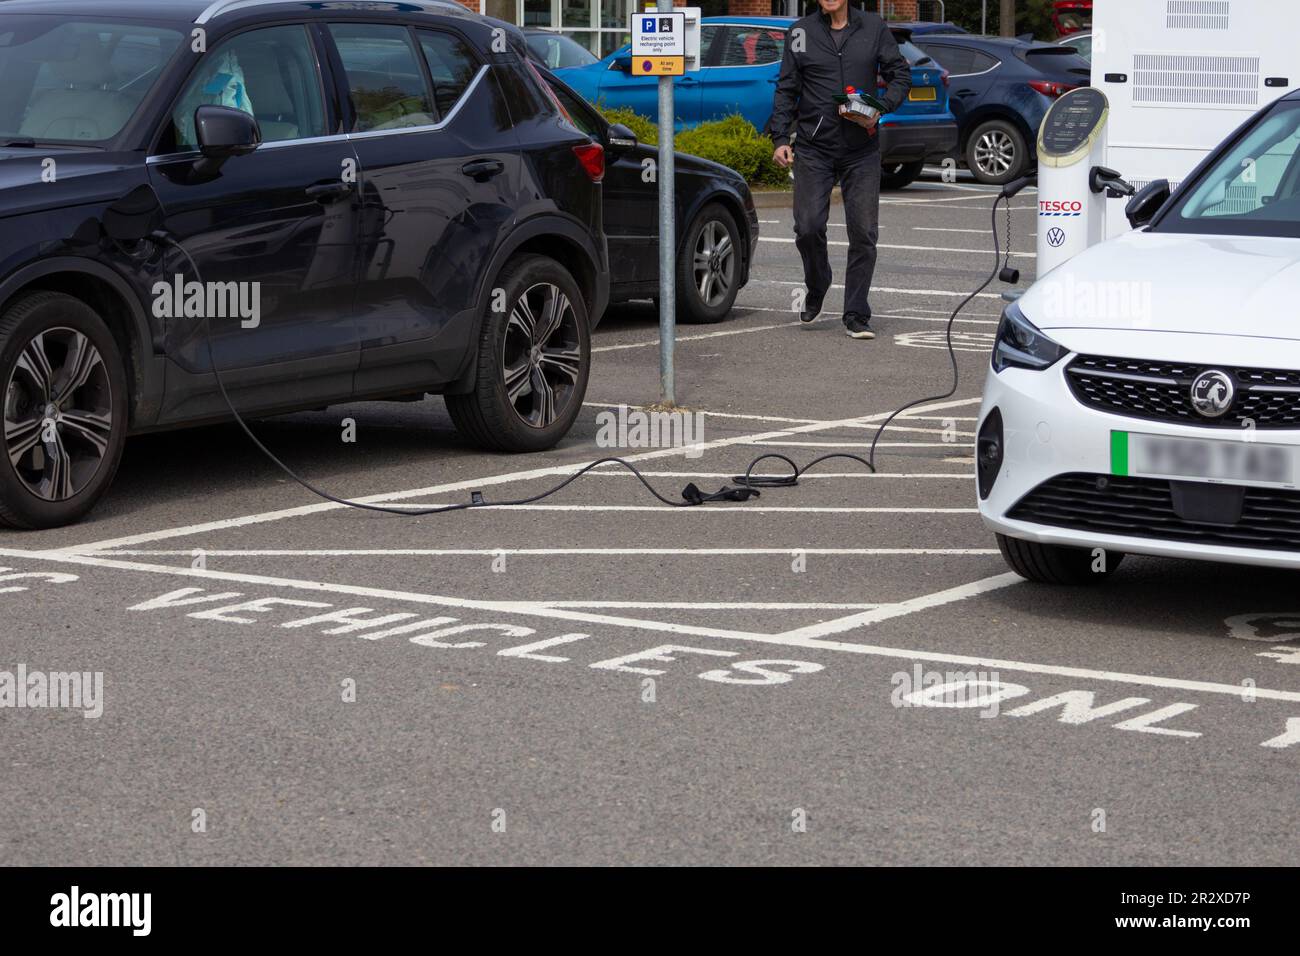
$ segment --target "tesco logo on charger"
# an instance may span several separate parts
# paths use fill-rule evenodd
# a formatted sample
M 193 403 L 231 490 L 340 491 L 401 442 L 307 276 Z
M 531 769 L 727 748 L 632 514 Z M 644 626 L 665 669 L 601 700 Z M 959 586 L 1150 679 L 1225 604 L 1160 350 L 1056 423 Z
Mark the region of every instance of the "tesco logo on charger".
M 1082 216 L 1083 202 L 1076 200 L 1039 200 L 1039 210 L 1040 216 Z

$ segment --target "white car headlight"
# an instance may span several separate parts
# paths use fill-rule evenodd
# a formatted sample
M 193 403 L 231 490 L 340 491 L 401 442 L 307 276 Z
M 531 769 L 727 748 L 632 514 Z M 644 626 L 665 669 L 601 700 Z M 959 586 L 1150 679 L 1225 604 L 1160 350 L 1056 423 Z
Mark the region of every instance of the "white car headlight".
M 1002 314 L 992 355 L 992 368 L 998 372 L 1010 367 L 1039 371 L 1046 369 L 1068 354 L 1068 350 L 1049 338 L 1026 319 L 1016 303 L 1010 303 Z

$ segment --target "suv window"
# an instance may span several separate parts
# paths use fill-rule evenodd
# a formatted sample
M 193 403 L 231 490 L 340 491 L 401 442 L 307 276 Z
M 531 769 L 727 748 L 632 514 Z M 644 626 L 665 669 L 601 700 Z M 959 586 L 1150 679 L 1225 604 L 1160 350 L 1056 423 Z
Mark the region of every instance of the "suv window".
M 574 125 L 582 132 L 599 142 L 602 138 L 601 132 L 585 103 L 581 102 L 564 88 L 552 85 L 552 90 L 568 113 Z
M 464 94 L 480 67 L 477 57 L 463 40 L 449 34 L 420 31 L 419 38 L 433 84 L 435 105 L 442 116 L 446 116 Z
M 0 16 L 0 135 L 7 139 L 28 138 L 43 141 L 103 142 L 113 138 L 122 130 L 183 40 L 180 32 L 125 23 L 67 21 L 39 15 Z
M 198 148 L 194 119 L 196 109 L 202 105 L 217 105 L 238 108 L 257 118 L 265 143 L 322 136 L 326 130 L 324 101 L 313 45 L 304 25 L 271 27 L 246 32 L 221 43 L 202 58 L 172 113 L 171 128 L 160 147 L 162 154 Z
M 716 65 L 725 67 L 734 66 L 753 66 L 779 62 L 782 56 L 785 40 L 785 31 L 768 27 L 751 27 L 733 26 L 728 28 Z
M 395 25 L 360 24 L 331 24 L 329 28 L 339 52 L 350 90 L 350 98 L 356 114 L 354 132 L 388 130 L 431 125 L 436 122 L 433 107 L 420 61 L 407 28 Z

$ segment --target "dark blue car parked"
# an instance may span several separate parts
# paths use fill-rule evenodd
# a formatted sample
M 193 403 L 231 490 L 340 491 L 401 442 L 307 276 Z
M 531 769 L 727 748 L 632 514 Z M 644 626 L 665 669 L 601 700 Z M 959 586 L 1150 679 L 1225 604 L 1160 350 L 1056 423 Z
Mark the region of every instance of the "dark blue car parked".
M 1023 175 L 1034 160 L 1034 142 L 1043 117 L 1053 101 L 1065 92 L 1090 82 L 1090 65 L 1069 47 L 1021 40 L 957 34 L 914 35 L 913 42 L 950 72 L 951 109 L 958 121 L 957 153 L 980 183 L 1004 184 Z

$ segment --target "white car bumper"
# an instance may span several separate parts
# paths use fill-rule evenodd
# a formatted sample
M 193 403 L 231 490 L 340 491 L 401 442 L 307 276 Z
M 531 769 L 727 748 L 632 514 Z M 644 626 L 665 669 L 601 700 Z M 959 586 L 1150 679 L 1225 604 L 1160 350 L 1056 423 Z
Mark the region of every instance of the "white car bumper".
M 989 370 L 979 419 L 981 428 L 993 408 L 1000 409 L 1003 425 L 1003 461 L 989 496 L 977 504 L 988 528 L 1015 538 L 1051 544 L 1118 550 L 1122 552 L 1293 568 L 1300 568 L 1300 551 L 1231 546 L 1192 541 L 1074 529 L 1009 518 L 1008 514 L 1028 494 L 1048 479 L 1073 473 L 1106 477 L 1112 473 L 1111 432 L 1115 430 L 1165 436 L 1235 439 L 1240 431 L 1170 424 L 1107 413 L 1082 404 L 1068 386 L 1065 369 L 1075 357 L 1074 353 L 1042 372 L 1010 368 L 998 373 Z M 1262 443 L 1300 446 L 1300 430 L 1258 430 L 1256 440 Z M 1275 355 L 1275 362 L 1251 362 L 1254 366 L 1297 367 Z M 1152 359 L 1183 360 L 1177 356 L 1152 355 Z M 1225 362 L 1221 344 L 1215 360 Z

